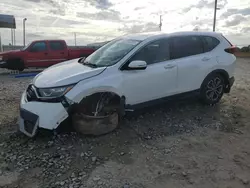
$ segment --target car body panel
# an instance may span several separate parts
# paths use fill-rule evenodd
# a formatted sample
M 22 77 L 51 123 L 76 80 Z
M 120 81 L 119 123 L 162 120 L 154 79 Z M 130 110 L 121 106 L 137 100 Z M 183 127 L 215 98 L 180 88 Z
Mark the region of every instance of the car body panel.
M 235 56 L 223 50 L 231 46 L 224 40 L 222 35 L 214 32 L 177 32 L 179 33 L 165 34 L 159 33 L 130 35 L 125 37 L 137 40 L 141 40 L 141 42 L 125 55 L 115 64 L 105 67 L 92 68 L 78 63 L 78 59 L 63 62 L 52 66 L 36 76 L 32 83 L 38 88 L 50 88 L 68 85 L 75 84 L 73 88 L 64 95 L 73 103 L 78 103 L 87 96 L 100 92 L 112 92 L 125 99 L 125 106 L 131 106 L 145 103 L 166 97 L 190 92 L 199 90 L 204 79 L 212 72 L 216 70 L 222 70 L 228 73 L 231 79 L 235 66 Z M 167 39 L 173 36 L 188 36 L 191 35 L 196 35 L 200 36 L 205 35 L 214 37 L 221 41 L 219 45 L 209 52 L 204 52 L 200 54 L 189 56 L 183 58 L 173 59 L 148 65 L 145 70 L 124 70 L 123 68 L 129 61 L 133 55 L 146 45 L 153 41 L 161 39 Z M 37 126 L 48 129 L 55 129 L 68 115 L 67 111 L 61 103 L 54 103 L 31 101 L 29 102 L 21 102 L 21 108 L 30 111 L 39 116 L 39 122 Z M 25 92 L 21 100 L 25 100 Z M 23 124 L 21 120 L 20 127 Z
M 60 123 L 68 117 L 68 114 L 66 110 L 61 103 L 54 103 L 38 102 L 34 101 L 28 102 L 26 100 L 26 95 L 25 91 L 22 95 L 20 104 L 20 108 L 33 113 L 37 115 L 39 117 L 34 128 L 34 132 L 32 133 L 27 132 L 24 127 L 24 122 L 23 118 L 19 117 L 19 129 L 27 135 L 30 136 L 34 136 L 36 127 L 38 127 L 50 130 L 56 129 Z
M 57 64 L 56 66 L 47 68 L 42 72 L 37 75 L 33 80 L 33 83 L 36 87 L 41 88 L 45 88 L 56 87 L 73 84 L 77 83 L 80 80 L 86 79 L 93 76 L 100 74 L 101 72 L 105 70 L 105 67 L 96 68 L 92 68 L 79 63 L 78 64 L 78 59 L 73 60 L 64 62 L 61 64 Z

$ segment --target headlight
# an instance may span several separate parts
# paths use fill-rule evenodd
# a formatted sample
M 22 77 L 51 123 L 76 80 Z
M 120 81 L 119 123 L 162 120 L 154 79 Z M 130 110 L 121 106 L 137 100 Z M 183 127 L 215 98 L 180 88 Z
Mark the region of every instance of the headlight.
M 3 60 L 3 56 L 0 56 L 0 61 Z
M 38 93 L 40 97 L 45 98 L 55 98 L 60 97 L 64 95 L 68 92 L 73 88 L 72 84 L 71 86 L 58 87 L 54 88 L 42 88 L 38 89 Z

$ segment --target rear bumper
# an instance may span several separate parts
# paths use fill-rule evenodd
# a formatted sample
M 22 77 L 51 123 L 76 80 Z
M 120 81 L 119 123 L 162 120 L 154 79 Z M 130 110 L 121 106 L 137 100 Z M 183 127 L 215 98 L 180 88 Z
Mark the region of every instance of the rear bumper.
M 228 79 L 227 84 L 225 87 L 225 91 L 223 92 L 227 93 L 230 93 L 231 89 L 231 88 L 233 85 L 235 81 L 235 79 L 233 75 L 232 77 Z
M 232 87 L 235 81 L 234 75 L 233 77 L 229 78 L 229 86 Z
M 42 128 L 50 130 L 56 129 L 59 125 L 62 122 L 68 117 L 68 113 L 61 103 L 57 103 L 39 102 L 35 101 L 27 102 L 26 96 L 26 92 L 24 92 L 21 99 L 20 106 L 19 126 L 19 130 L 28 136 L 31 137 L 35 136 L 36 133 L 38 128 Z

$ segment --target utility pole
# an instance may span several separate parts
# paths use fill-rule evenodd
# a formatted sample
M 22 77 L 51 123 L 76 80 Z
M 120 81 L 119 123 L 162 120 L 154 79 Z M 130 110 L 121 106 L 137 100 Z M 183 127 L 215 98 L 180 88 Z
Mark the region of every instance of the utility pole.
M 159 28 L 161 32 L 162 26 L 162 15 L 160 15 L 160 21 Z
M 75 47 L 76 45 L 76 33 L 74 33 Z
M 2 52 L 3 51 L 1 38 L 1 32 L 0 34 L 0 52 Z
M 24 18 L 23 21 L 23 44 L 25 47 L 25 23 L 27 19 L 28 18 Z
M 16 38 L 15 33 L 15 29 L 13 29 L 14 39 L 14 47 L 16 44 Z
M 213 27 L 213 32 L 215 32 L 216 18 L 217 8 L 218 10 L 217 5 L 217 0 L 215 0 L 214 12 L 214 16 Z

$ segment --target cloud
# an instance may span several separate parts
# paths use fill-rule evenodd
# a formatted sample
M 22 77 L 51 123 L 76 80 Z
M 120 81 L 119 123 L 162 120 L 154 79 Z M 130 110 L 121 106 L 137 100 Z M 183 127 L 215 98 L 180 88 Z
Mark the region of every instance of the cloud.
M 88 2 L 93 6 L 94 6 L 98 9 L 108 9 L 114 5 L 108 0 L 89 0 Z
M 226 18 L 234 14 L 240 14 L 246 16 L 246 15 L 250 15 L 250 8 L 245 8 L 243 9 L 227 9 L 227 11 L 222 14 L 221 17 L 222 18 Z
M 97 20 L 114 21 L 121 21 L 120 12 L 113 10 L 105 10 L 103 11 L 99 11 L 96 13 L 77 12 L 77 17 L 81 18 L 85 18 L 93 20 Z
M 231 17 L 231 18 L 225 22 L 225 26 L 228 27 L 236 26 L 243 22 L 247 20 L 247 18 L 241 15 L 234 15 L 232 16 Z
M 184 13 L 188 12 L 192 9 L 194 8 L 198 9 L 202 9 L 205 8 L 210 9 L 214 8 L 215 3 L 214 0 L 201 0 L 196 4 L 194 4 L 185 8 L 184 8 L 182 12 Z M 217 7 L 221 8 L 225 7 L 228 3 L 228 1 L 226 0 L 222 0 L 218 2 Z
M 247 32 L 249 35 L 250 31 L 250 27 L 245 27 L 241 29 L 241 33 L 243 33 L 245 35 Z
M 65 16 L 66 12 L 66 3 L 62 1 L 50 0 L 24 0 L 27 1 L 35 3 L 39 3 L 39 4 L 43 3 L 49 5 L 50 9 L 48 10 L 50 14 L 51 13 L 57 15 Z
M 144 6 L 138 6 L 140 7 L 135 7 L 134 9 L 135 11 L 147 8 Z
M 22 21 L 25 17 L 28 19 L 26 23 L 27 43 L 33 40 L 57 38 L 65 39 L 69 45 L 74 44 L 74 33 L 77 33 L 77 43 L 82 45 L 88 42 L 100 42 L 105 40 L 109 40 L 115 37 L 130 33 L 154 31 L 159 31 L 159 15 L 163 14 L 163 31 L 172 32 L 179 30 L 193 30 L 196 26 L 201 30 L 212 30 L 214 0 L 145 0 L 65 0 L 0 0 L 0 12 L 3 14 L 14 14 L 16 18 L 16 22 L 17 26 L 16 33 L 17 44 L 22 44 Z M 236 0 L 218 0 L 218 8 L 224 8 L 218 11 L 218 18 L 216 26 L 216 30 L 225 33 L 233 37 L 233 43 L 240 43 L 244 40 L 250 42 L 249 37 L 245 35 L 241 36 L 235 35 L 241 32 L 246 31 L 250 24 L 249 13 L 248 0 L 240 0 L 240 2 Z M 7 44 L 11 41 L 9 30 L 5 29 L 1 29 L 2 41 Z M 231 7 L 242 7 L 242 9 L 230 8 Z M 240 15 L 246 18 L 236 17 Z M 243 18 L 243 22 L 238 20 Z M 231 26 L 236 24 L 237 27 Z M 221 15 L 225 17 L 219 17 Z
M 159 31 L 159 25 L 155 23 L 151 22 L 147 22 L 145 23 L 128 24 L 125 24 L 123 27 L 119 28 L 119 31 L 121 31 L 125 33 L 133 33 L 144 32 L 148 32 Z

